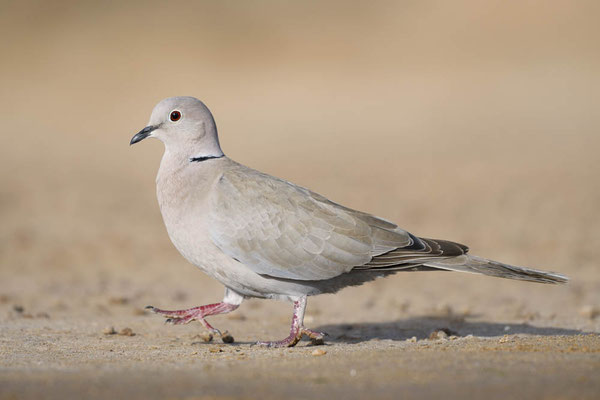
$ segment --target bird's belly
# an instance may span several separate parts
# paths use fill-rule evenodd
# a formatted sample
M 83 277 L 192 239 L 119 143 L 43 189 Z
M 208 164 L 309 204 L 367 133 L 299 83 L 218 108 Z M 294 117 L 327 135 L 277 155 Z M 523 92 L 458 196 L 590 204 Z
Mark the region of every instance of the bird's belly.
M 287 300 L 306 295 L 314 294 L 314 287 L 304 285 L 301 281 L 295 282 L 281 281 L 255 273 L 248 267 L 222 252 L 209 238 L 208 231 L 199 224 L 193 227 L 183 227 L 172 223 L 167 229 L 172 242 L 184 258 L 210 276 L 226 286 L 247 297 L 268 298 Z

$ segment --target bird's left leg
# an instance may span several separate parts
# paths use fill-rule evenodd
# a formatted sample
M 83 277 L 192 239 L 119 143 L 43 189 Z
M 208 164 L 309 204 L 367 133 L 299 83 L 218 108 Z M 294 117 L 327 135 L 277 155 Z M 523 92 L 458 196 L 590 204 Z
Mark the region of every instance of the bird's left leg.
M 209 332 L 222 336 L 221 332 L 209 324 L 204 318 L 208 316 L 228 313 L 238 308 L 244 298 L 242 295 L 226 287 L 224 298 L 222 302 L 180 310 L 164 310 L 151 306 L 145 307 L 155 313 L 168 317 L 165 322 L 176 325 L 188 323 L 195 320 L 199 321 Z

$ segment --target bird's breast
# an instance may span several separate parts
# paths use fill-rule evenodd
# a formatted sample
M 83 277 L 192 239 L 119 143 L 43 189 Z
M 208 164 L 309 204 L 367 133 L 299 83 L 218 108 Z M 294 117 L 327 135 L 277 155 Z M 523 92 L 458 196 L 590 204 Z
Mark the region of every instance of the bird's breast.
M 171 165 L 163 160 L 156 181 L 157 199 L 168 234 L 176 248 L 189 260 L 193 254 L 198 254 L 208 239 L 207 225 L 208 213 L 208 200 L 211 184 L 211 176 L 187 165 L 178 166 Z

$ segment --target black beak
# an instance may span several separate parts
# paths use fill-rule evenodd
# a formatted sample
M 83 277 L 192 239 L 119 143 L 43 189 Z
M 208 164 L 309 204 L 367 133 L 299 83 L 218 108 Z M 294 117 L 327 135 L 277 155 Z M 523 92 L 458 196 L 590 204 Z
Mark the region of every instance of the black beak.
M 130 146 L 141 141 L 150 135 L 152 131 L 153 131 L 159 127 L 158 125 L 153 125 L 155 126 L 148 126 L 143 129 L 135 135 L 133 137 L 130 142 Z

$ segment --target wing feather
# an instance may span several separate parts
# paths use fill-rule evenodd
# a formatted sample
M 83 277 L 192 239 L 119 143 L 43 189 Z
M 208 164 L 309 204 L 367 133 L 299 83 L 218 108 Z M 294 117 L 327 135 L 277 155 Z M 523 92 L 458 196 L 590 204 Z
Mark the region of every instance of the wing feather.
M 280 179 L 259 172 L 237 164 L 232 164 L 223 174 L 213 188 L 210 200 L 209 234 L 213 242 L 225 253 L 241 262 L 257 273 L 279 278 L 303 280 L 322 280 L 329 279 L 354 270 L 382 270 L 412 268 L 433 259 L 455 257 L 466 253 L 466 247 L 452 242 L 418 238 L 389 221 L 339 205 L 318 194 Z
M 407 233 L 388 221 L 338 205 L 315 193 L 287 182 L 237 164 L 233 167 L 225 170 L 213 189 L 210 201 L 210 218 L 209 233 L 212 240 L 223 252 L 243 263 L 257 273 L 286 279 L 317 280 L 328 279 L 350 271 L 355 267 L 369 263 L 375 255 L 406 245 L 411 240 Z

